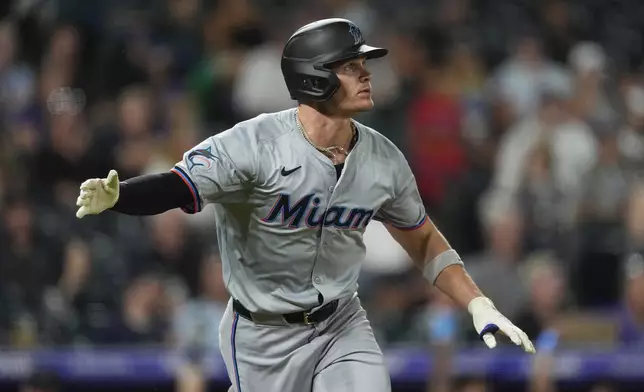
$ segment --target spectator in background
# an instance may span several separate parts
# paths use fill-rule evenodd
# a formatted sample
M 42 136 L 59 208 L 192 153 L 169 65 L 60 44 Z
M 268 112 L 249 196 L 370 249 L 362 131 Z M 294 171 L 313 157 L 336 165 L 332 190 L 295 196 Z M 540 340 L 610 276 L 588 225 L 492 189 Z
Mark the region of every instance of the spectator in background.
M 146 169 L 146 173 L 156 173 L 171 169 L 177 161 L 181 159 L 183 155 L 190 147 L 197 144 L 206 138 L 212 136 L 203 130 L 198 123 L 196 116 L 194 103 L 190 96 L 181 92 L 177 92 L 168 99 L 163 106 L 166 115 L 167 129 L 167 134 L 159 140 L 158 147 L 154 150 Z
M 74 113 L 72 108 L 66 108 L 51 115 L 49 121 L 49 136 L 48 143 L 43 144 L 35 156 L 30 158 L 32 192 L 37 192 L 39 202 L 45 204 L 55 204 L 60 206 L 73 207 L 73 194 L 77 192 L 78 184 L 83 181 L 82 178 L 91 178 L 97 176 L 103 168 L 91 153 L 90 147 L 92 142 L 91 136 L 88 132 L 87 120 L 83 115 Z M 69 100 L 72 92 L 68 90 L 63 90 L 59 94 Z
M 79 78 L 82 68 L 78 70 L 81 65 L 80 41 L 79 32 L 73 27 L 68 25 L 64 25 L 57 28 L 50 37 L 49 44 L 41 65 L 42 69 L 41 74 L 40 99 L 41 105 L 50 101 L 52 93 L 58 91 L 62 88 L 76 88 L 80 87 L 80 82 Z
M 228 294 L 224 286 L 221 261 L 217 253 L 212 252 L 206 255 L 201 261 L 200 282 L 199 291 L 191 298 L 177 308 L 173 318 L 172 332 L 174 343 L 185 359 L 178 371 L 177 387 L 179 392 L 194 392 L 205 391 L 206 378 L 204 372 L 204 358 L 219 354 L 219 324 L 227 306 Z
M 62 265 L 57 282 L 46 286 L 43 295 L 43 313 L 41 325 L 41 341 L 46 344 L 59 345 L 82 343 L 87 337 L 84 330 L 87 326 L 83 318 L 87 305 L 87 294 L 90 289 L 89 285 L 92 266 L 92 259 L 89 246 L 79 238 L 70 240 L 66 245 Z
M 29 180 L 29 191 L 38 196 L 38 202 L 44 204 L 69 204 L 72 187 L 77 189 L 79 178 L 97 175 L 95 162 L 86 155 L 91 139 L 87 131 L 87 119 L 83 112 L 87 100 L 83 90 L 76 88 L 80 46 L 78 33 L 72 26 L 61 26 L 54 31 L 49 40 L 49 45 L 42 61 L 37 95 L 28 112 L 23 113 L 15 129 L 16 135 L 22 142 L 24 150 L 23 165 L 18 165 L 17 170 L 21 175 Z
M 130 16 L 115 14 L 121 24 L 125 21 L 130 21 L 124 26 L 118 26 L 119 30 L 116 37 L 103 41 L 104 48 L 97 65 L 97 72 L 102 78 L 96 81 L 97 98 L 109 107 L 111 102 L 117 100 L 120 93 L 129 86 L 147 83 L 150 79 L 149 68 L 152 63 L 152 57 L 156 60 L 162 60 L 165 64 L 169 59 L 150 55 L 151 51 L 148 38 L 141 29 L 141 22 Z M 117 73 L 112 70 L 119 70 Z
M 531 371 L 528 380 L 528 392 L 557 392 L 556 377 L 553 375 L 556 368 L 556 363 L 554 354 L 558 344 L 558 334 L 554 333 L 545 333 L 546 340 L 552 340 L 545 347 L 542 341 L 541 346 L 539 350 L 532 361 Z M 550 338 L 547 337 L 549 334 Z
M 0 147 L 0 156 L 12 163 L 11 170 L 18 170 L 22 167 L 24 171 L 28 157 L 35 153 L 42 138 L 41 129 L 37 126 L 38 121 L 32 113 L 34 104 L 38 96 L 38 76 L 30 66 L 22 61 L 19 30 L 13 22 L 6 20 L 0 22 Z
M 434 32 L 431 43 L 436 45 L 429 55 L 431 61 L 421 78 L 422 87 L 415 99 L 410 103 L 407 138 L 411 141 L 408 152 L 409 160 L 418 182 L 419 191 L 430 215 L 440 224 L 441 220 L 440 209 L 449 186 L 464 173 L 467 167 L 466 152 L 462 139 L 462 113 L 460 82 L 455 78 L 449 77 L 448 44 L 447 37 L 438 32 Z
M 203 48 L 200 26 L 202 16 L 201 12 L 204 8 L 202 0 L 169 0 L 164 3 L 166 16 L 160 26 L 156 30 L 152 51 L 160 54 L 151 57 L 156 63 L 149 64 L 153 69 L 168 73 L 163 78 L 156 80 L 168 86 L 182 80 L 185 76 L 198 62 Z M 158 61 L 163 59 L 158 56 L 167 57 L 166 61 Z M 167 70 L 162 69 L 158 65 L 163 65 Z M 157 72 L 152 72 L 153 79 Z
M 542 28 L 540 31 L 543 38 L 544 48 L 550 58 L 555 61 L 561 64 L 565 63 L 570 50 L 579 39 L 579 27 L 577 22 L 579 18 L 574 18 L 575 12 L 579 12 L 572 3 L 564 0 L 548 0 L 539 2 L 538 9 L 539 13 L 538 17 Z
M 567 245 L 563 236 L 565 207 L 563 193 L 556 182 L 554 177 L 553 156 L 550 144 L 542 141 L 534 146 L 526 159 L 526 167 L 518 194 L 518 202 L 524 215 L 525 240 L 523 250 L 527 252 L 544 249 L 563 251 L 563 246 Z
M 330 15 L 337 15 L 337 17 L 343 18 L 354 21 L 358 25 L 365 36 L 369 36 L 376 32 L 379 27 L 377 23 L 376 13 L 369 1 L 361 0 L 322 0 L 321 3 L 326 7 L 325 11 Z
M 159 345 L 168 342 L 167 327 L 170 321 L 169 316 L 169 303 L 162 279 L 158 275 L 146 274 L 134 279 L 124 293 L 121 312 L 111 321 L 111 327 L 93 339 L 95 344 L 127 345 Z
M 277 39 L 267 39 L 273 37 L 266 37 L 267 33 L 261 27 L 256 33 L 258 37 L 258 45 L 248 50 L 242 57 L 238 73 L 234 83 L 232 92 L 233 102 L 239 114 L 247 118 L 251 118 L 260 114 L 279 111 L 295 106 L 295 101 L 291 99 L 283 79 L 275 76 L 282 74 L 280 62 L 284 43 L 289 38 L 281 30 Z M 284 31 L 287 31 L 288 24 L 284 24 Z
M 382 341 L 393 342 L 407 339 L 411 336 L 417 336 L 418 332 L 415 327 L 421 328 L 413 317 L 418 305 L 426 301 L 426 282 L 417 278 L 416 268 L 403 248 L 395 241 L 382 223 L 372 219 L 367 226 L 364 235 L 366 254 L 360 282 L 360 295 L 371 318 L 371 323 L 375 333 Z
M 601 138 L 598 162 L 585 180 L 578 219 L 579 223 L 578 229 L 580 245 L 579 264 L 576 274 L 579 304 L 583 306 L 605 306 L 618 302 L 620 297 L 619 286 L 620 264 L 626 243 L 623 220 L 626 213 L 630 191 L 630 184 L 626 173 L 621 164 L 616 136 L 608 130 Z
M 621 344 L 630 348 L 640 348 L 644 349 L 644 259 L 640 253 L 631 254 L 626 260 L 625 267 L 625 283 L 624 298 L 622 310 L 619 320 L 619 340 Z
M 472 41 L 462 39 L 455 42 L 449 53 L 448 62 L 445 78 L 451 79 L 457 88 L 461 111 L 461 133 L 463 149 L 466 154 L 467 169 L 457 176 L 449 177 L 444 198 L 440 206 L 440 214 L 450 218 L 440 220 L 441 231 L 449 238 L 453 247 L 465 254 L 480 251 L 483 246 L 482 234 L 478 214 L 478 201 L 488 186 L 490 180 L 496 142 L 488 126 L 487 117 L 489 110 L 483 94 L 483 88 L 485 77 L 481 58 L 477 48 Z
M 464 261 L 468 266 L 468 272 L 486 294 L 495 304 L 498 309 L 509 317 L 515 317 L 525 300 L 525 290 L 520 278 L 520 266 L 523 255 L 522 251 L 524 240 L 524 219 L 518 205 L 507 200 L 504 202 L 499 199 L 488 198 L 481 202 L 480 211 L 486 245 L 483 253 L 464 257 Z
M 29 66 L 19 61 L 19 41 L 17 34 L 16 26 L 7 20 L 0 23 L 0 114 L 5 122 L 10 121 L 17 116 L 25 112 L 31 103 L 36 93 L 36 76 Z
M 47 50 L 42 59 L 38 81 L 29 82 L 31 91 L 20 93 L 15 89 L 22 78 L 17 75 L 11 75 L 11 84 L 5 85 L 5 93 L 17 94 L 3 99 L 4 104 L 11 103 L 20 105 L 20 110 L 4 114 L 5 125 L 9 127 L 13 141 L 20 148 L 9 153 L 10 157 L 16 160 L 14 169 L 24 177 L 32 177 L 35 182 L 48 180 L 40 161 L 33 161 L 41 157 L 41 153 L 50 151 L 48 138 L 50 133 L 48 128 L 61 123 L 55 116 L 68 114 L 75 118 L 84 108 L 84 96 L 74 89 L 76 60 L 78 52 L 78 38 L 74 29 L 70 27 L 61 27 L 51 36 Z M 36 192 L 48 191 L 43 195 L 43 200 L 52 198 L 50 191 L 53 185 L 44 181 L 41 189 L 31 189 Z M 8 42 L 4 52 L 8 56 L 4 59 L 9 62 L 15 49 Z M 7 73 L 14 68 L 9 64 L 5 64 Z M 46 167 L 48 163 L 42 162 Z M 8 41 L 11 37 L 5 37 Z
M 450 298 L 445 295 L 438 290 L 432 290 L 428 287 L 430 298 L 430 302 L 425 313 L 425 327 L 427 331 L 427 335 L 430 345 L 430 354 L 434 359 L 433 365 L 429 374 L 428 385 L 428 391 L 437 392 L 448 392 L 452 390 L 453 377 L 453 357 L 457 339 L 459 338 L 459 324 L 460 320 L 458 312 Z
M 449 65 L 447 71 L 447 76 L 457 84 L 463 109 L 463 136 L 470 146 L 475 147 L 485 142 L 488 137 L 490 136 L 486 119 L 488 112 L 484 94 L 485 75 L 483 65 L 477 48 L 472 41 L 461 40 L 453 43 L 453 47 L 450 51 L 449 60 Z
M 602 47 L 596 43 L 588 42 L 580 42 L 573 47 L 569 54 L 568 63 L 572 71 L 574 94 L 571 104 L 571 112 L 577 117 L 585 121 L 594 128 L 614 123 L 617 119 L 617 114 L 610 100 L 613 89 L 612 80 L 608 78 L 608 71 L 606 55 Z
M 259 15 L 249 0 L 223 0 L 216 2 L 216 6 L 205 16 L 204 31 L 204 51 L 202 60 L 199 64 L 188 76 L 188 89 L 197 102 L 200 121 L 204 122 L 213 134 L 226 130 L 236 123 L 246 119 L 238 113 L 233 101 L 233 93 L 236 78 L 246 50 L 258 43 L 256 37 L 253 33 L 258 31 L 254 27 L 258 26 Z
M 390 67 L 394 74 L 389 81 L 389 91 L 383 92 L 380 88 L 372 90 L 375 95 L 384 94 L 382 98 L 374 96 L 377 103 L 373 110 L 361 114 L 356 118 L 367 126 L 377 127 L 381 133 L 394 143 L 400 149 L 407 154 L 413 145 L 413 141 L 410 137 L 408 130 L 409 124 L 409 117 L 408 110 L 409 106 L 423 88 L 418 82 L 424 73 L 428 56 L 429 46 L 423 33 L 404 26 L 397 27 L 388 38 L 391 55 L 377 62 L 382 68 L 383 64 L 386 70 Z M 387 75 L 377 74 L 372 79 L 380 81 L 383 75 L 387 81 Z
M 574 225 L 577 207 L 584 180 L 597 161 L 598 148 L 596 140 L 590 128 L 584 123 L 570 116 L 565 108 L 569 93 L 558 88 L 543 90 L 540 98 L 540 106 L 533 116 L 529 116 L 515 124 L 506 134 L 500 144 L 495 167 L 495 174 L 490 190 L 494 197 L 515 197 L 524 179 L 530 153 L 540 143 L 548 143 L 552 156 L 553 177 L 556 186 L 563 194 L 566 216 L 561 218 L 567 227 Z
M 3 219 L 0 236 L 0 296 L 4 299 L 2 312 L 9 324 L 2 326 L 5 331 L 9 332 L 10 336 L 0 337 L 4 342 L 26 347 L 32 346 L 38 343 L 37 328 L 44 291 L 46 286 L 55 284 L 62 259 L 62 247 L 56 239 L 48 237 L 41 231 L 37 223 L 37 215 L 34 207 L 25 195 L 14 195 L 4 201 L 2 212 Z
M 532 115 L 539 110 L 542 100 L 541 92 L 545 90 L 569 89 L 571 84 L 570 76 L 564 68 L 545 57 L 542 45 L 539 35 L 529 33 L 518 36 L 513 52 L 494 72 L 489 82 L 489 87 L 494 105 L 500 112 L 499 115 L 502 129 L 514 123 Z
M 624 78 L 622 82 L 621 91 L 625 110 L 623 123 L 618 132 L 618 145 L 620 153 L 624 160 L 625 167 L 628 171 L 629 175 L 638 179 L 644 177 L 644 86 L 638 78 L 632 76 Z
M 155 130 L 155 114 L 156 102 L 150 90 L 143 86 L 132 86 L 124 90 L 119 101 L 119 108 L 117 129 L 118 133 L 115 142 L 112 159 L 115 159 L 117 170 L 122 171 L 126 177 L 141 175 L 147 171 L 147 166 L 151 160 L 153 152 L 157 145 Z
M 196 364 L 200 363 L 202 356 L 218 352 L 219 346 L 219 323 L 227 305 L 228 295 L 224 286 L 221 261 L 218 254 L 209 252 L 201 261 L 200 279 L 198 291 L 194 294 L 184 303 L 179 306 L 173 320 L 173 332 L 175 343 L 188 359 Z
M 524 268 L 523 277 L 529 292 L 529 299 L 517 316 L 517 322 L 530 338 L 536 341 L 542 332 L 554 327 L 558 317 L 564 309 L 567 294 L 565 288 L 566 279 L 559 260 L 551 254 L 545 253 L 537 253 L 527 257 Z
M 139 273 L 145 273 L 151 271 L 167 276 L 175 276 L 187 287 L 191 295 L 196 295 L 199 289 L 200 262 L 203 252 L 200 239 L 192 232 L 187 224 L 186 215 L 179 208 L 162 214 L 149 217 L 148 226 L 150 242 L 145 252 L 138 257 L 137 267 L 139 268 Z
M 30 158 L 36 155 L 43 142 L 42 130 L 39 126 L 38 120 L 28 114 L 23 114 L 10 119 L 6 123 L 6 133 L 0 135 L 0 139 L 3 143 L 5 148 L 0 154 L 3 155 L 14 164 L 10 164 L 12 171 L 24 171 L 25 167 L 29 167 L 28 162 Z

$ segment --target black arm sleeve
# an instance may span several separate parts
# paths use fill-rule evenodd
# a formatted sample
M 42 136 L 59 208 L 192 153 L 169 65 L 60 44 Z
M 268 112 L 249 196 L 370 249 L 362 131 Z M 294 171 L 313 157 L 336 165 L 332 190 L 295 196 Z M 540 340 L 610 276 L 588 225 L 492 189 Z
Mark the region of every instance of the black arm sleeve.
M 139 176 L 120 182 L 119 194 L 119 198 L 115 206 L 110 210 L 129 215 L 154 215 L 162 213 L 175 208 L 181 208 L 193 204 L 193 196 L 185 182 L 176 174 L 172 172 L 166 172 L 164 173 Z

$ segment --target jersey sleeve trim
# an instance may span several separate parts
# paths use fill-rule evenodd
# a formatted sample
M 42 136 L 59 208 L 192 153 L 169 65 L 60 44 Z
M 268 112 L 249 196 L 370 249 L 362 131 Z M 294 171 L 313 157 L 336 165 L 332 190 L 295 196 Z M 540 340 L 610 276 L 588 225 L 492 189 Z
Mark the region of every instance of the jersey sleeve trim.
M 423 226 L 428 220 L 428 218 L 426 214 L 418 223 L 412 226 L 403 226 L 391 225 L 395 228 L 402 231 L 412 231 L 417 229 Z
M 189 207 L 190 206 L 182 207 L 182 211 L 189 213 L 196 213 L 202 210 L 201 201 L 196 185 L 194 183 L 182 168 L 175 166 L 171 171 L 179 176 L 188 187 L 192 196 L 193 200 L 193 206 Z

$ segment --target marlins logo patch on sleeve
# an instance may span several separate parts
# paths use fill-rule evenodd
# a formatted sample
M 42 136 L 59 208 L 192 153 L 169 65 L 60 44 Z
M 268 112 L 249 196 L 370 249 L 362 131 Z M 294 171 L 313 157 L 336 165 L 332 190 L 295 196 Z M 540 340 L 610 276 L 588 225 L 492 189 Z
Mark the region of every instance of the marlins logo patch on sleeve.
M 204 149 L 196 149 L 190 152 L 187 157 L 188 170 L 191 170 L 195 167 L 201 166 L 208 170 L 211 167 L 213 162 L 218 158 L 212 154 L 210 146 Z

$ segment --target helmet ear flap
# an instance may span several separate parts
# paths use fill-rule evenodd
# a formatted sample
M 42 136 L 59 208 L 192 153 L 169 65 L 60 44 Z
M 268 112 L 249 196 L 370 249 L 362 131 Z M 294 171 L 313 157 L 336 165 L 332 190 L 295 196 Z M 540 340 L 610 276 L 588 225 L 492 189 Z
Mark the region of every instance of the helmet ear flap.
M 307 68 L 299 69 L 294 70 L 293 79 L 286 78 L 286 82 L 293 99 L 300 100 L 305 100 L 315 102 L 322 102 L 327 100 L 336 92 L 340 85 L 340 81 L 334 73 L 325 69 L 316 67 L 311 67 Z
M 316 77 L 311 77 L 307 76 L 302 79 L 302 85 L 305 89 L 319 94 L 323 94 L 324 90 L 328 87 L 328 83 L 327 79 L 324 79 Z

